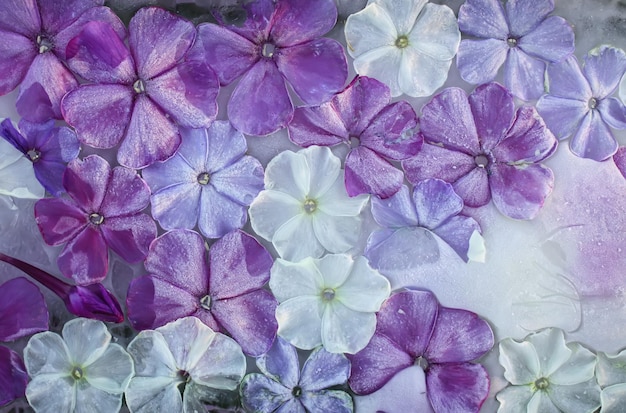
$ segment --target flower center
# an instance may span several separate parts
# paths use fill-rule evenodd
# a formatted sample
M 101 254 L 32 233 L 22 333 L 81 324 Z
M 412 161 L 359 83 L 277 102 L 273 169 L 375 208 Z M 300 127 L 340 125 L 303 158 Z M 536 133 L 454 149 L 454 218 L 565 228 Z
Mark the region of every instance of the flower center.
M 210 295 L 206 295 L 200 299 L 200 306 L 206 310 L 209 311 L 211 310 L 211 299 Z
M 53 48 L 53 44 L 52 43 L 49 39 L 44 36 L 40 35 L 38 35 L 36 39 L 37 44 L 38 46 L 38 50 L 40 54 L 47 52 Z
M 396 47 L 397 47 L 401 49 L 405 48 L 409 45 L 409 41 L 407 36 L 406 35 L 402 35 L 397 38 L 395 43 Z
M 104 216 L 98 213 L 93 213 L 89 215 L 89 220 L 91 223 L 95 225 L 99 225 L 103 223 L 104 221 Z
M 317 208 L 317 204 L 315 200 L 311 199 L 306 199 L 304 202 L 303 207 L 306 213 L 308 214 L 312 214 Z
M 274 55 L 276 47 L 274 44 L 267 42 L 262 47 L 262 55 L 267 58 L 272 58 Z
M 41 152 L 35 149 L 30 149 L 26 154 L 31 161 L 32 162 L 34 163 L 38 161 L 41 157 Z
M 302 390 L 301 387 L 297 386 L 295 386 L 292 390 L 292 394 L 295 398 L 299 398 L 302 394 Z
M 197 182 L 201 185 L 206 185 L 208 184 L 210 180 L 210 176 L 209 173 L 205 172 L 201 172 L 197 177 Z
M 349 136 L 349 144 L 350 148 L 356 148 L 360 146 L 360 140 L 359 138 L 355 136 L 351 136 L 350 138 Z
M 509 37 L 507 40 L 507 43 L 510 48 L 515 48 L 517 45 L 518 41 L 517 39 L 513 37 Z
M 327 288 L 322 291 L 321 296 L 324 301 L 332 301 L 335 297 L 335 290 L 331 288 Z
M 191 377 L 187 371 L 183 370 L 179 370 L 177 373 L 177 379 L 181 382 L 177 385 L 181 395 L 184 393 L 186 386 L 191 380 Z
M 416 358 L 414 362 L 414 365 L 418 366 L 424 371 L 428 370 L 429 366 L 429 362 L 428 361 L 425 357 L 421 356 L 420 356 Z
M 72 369 L 71 373 L 71 377 L 75 380 L 77 381 L 83 378 L 84 377 L 84 373 L 82 369 L 80 367 L 76 366 Z
M 475 164 L 480 168 L 486 168 L 489 164 L 489 159 L 486 155 L 482 154 L 481 154 L 474 157 Z
M 133 85 L 133 90 L 138 94 L 145 93 L 145 84 L 143 80 L 141 79 L 139 79 L 135 81 Z
M 534 387 L 538 390 L 542 391 L 547 389 L 550 385 L 550 383 L 548 379 L 543 377 L 538 379 L 534 382 Z
M 598 104 L 598 100 L 597 99 L 592 97 L 588 102 L 588 108 L 590 109 L 594 109 L 596 108 Z

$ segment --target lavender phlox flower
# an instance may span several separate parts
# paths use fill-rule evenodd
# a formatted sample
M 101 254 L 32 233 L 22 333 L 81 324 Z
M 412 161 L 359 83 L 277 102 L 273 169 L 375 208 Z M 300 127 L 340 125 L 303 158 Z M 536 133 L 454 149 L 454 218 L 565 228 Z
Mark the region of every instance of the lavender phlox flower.
M 257 359 L 256 364 L 262 373 L 252 373 L 245 376 L 241 384 L 240 390 L 243 406 L 250 412 L 273 412 L 278 411 L 286 413 L 307 412 L 322 412 L 353 413 L 352 399 L 349 394 L 342 390 L 328 388 L 345 384 L 350 372 L 350 363 L 344 355 L 327 352 L 323 347 L 318 347 L 312 351 L 300 371 L 299 359 L 296 349 L 285 341 L 279 338 L 268 352 Z
M 0 139 L 0 173 L 0 198 L 8 203 L 11 209 L 17 209 L 11 198 L 38 199 L 45 197 L 45 190 L 36 177 L 32 163 L 20 150 L 16 148 L 9 142 L 3 139 Z
M 302 101 L 308 104 L 319 104 L 327 100 L 344 86 L 347 75 L 347 65 L 343 47 L 333 39 L 320 37 L 333 28 L 338 14 L 334 0 L 320 0 L 313 2 L 306 0 L 255 0 L 244 3 L 246 18 L 241 24 L 228 24 L 218 10 L 214 15 L 223 26 L 206 23 L 198 27 L 198 42 L 191 51 L 192 58 L 207 61 L 217 74 L 222 85 L 227 85 L 241 77 L 230 98 L 228 105 L 228 118 L 238 130 L 250 135 L 266 135 L 286 126 L 293 116 L 293 105 L 288 89 L 288 84 Z
M 152 190 L 151 201 L 152 215 L 164 229 L 193 229 L 197 224 L 201 233 L 207 238 L 218 238 L 233 230 L 243 227 L 247 221 L 247 207 L 263 187 L 263 168 L 259 161 L 252 157 L 246 155 L 247 147 L 245 137 L 226 121 L 216 121 L 207 129 L 181 129 L 182 142 L 176 154 L 166 162 L 153 164 L 142 171 L 142 175 Z
M 17 100 L 17 109 L 20 115 L 33 122 L 43 122 L 52 118 L 61 119 L 60 103 L 63 96 L 78 86 L 75 76 L 64 64 L 66 47 L 68 43 L 82 28 L 88 21 L 98 21 L 110 23 L 116 33 L 123 33 L 125 27 L 108 7 L 102 7 L 105 0 L 5 0 L 0 9 L 0 72 L 4 73 L 0 81 L 0 95 L 6 94 L 21 84 L 20 90 Z
M 23 119 L 19 121 L 19 132 L 14 126 L 10 119 L 5 119 L 0 125 L 0 136 L 9 142 L 32 162 L 35 175 L 41 184 L 54 196 L 59 196 L 64 190 L 62 184 L 62 178 L 67 163 L 77 157 L 81 147 L 74 131 L 66 127 L 55 127 L 53 120 L 40 124 L 35 124 Z
M 35 204 L 35 217 L 40 231 L 45 242 L 50 245 L 65 245 L 58 258 L 57 262 L 62 274 L 80 284 L 89 284 L 103 280 L 108 272 L 109 247 L 127 262 L 139 262 L 145 258 L 150 243 L 156 236 L 156 225 L 150 216 L 141 212 L 148 206 L 150 193 L 148 186 L 135 171 L 121 166 L 111 168 L 107 161 L 96 155 L 90 155 L 82 160 L 77 159 L 69 163 L 63 177 L 63 186 L 70 197 L 42 199 Z
M 329 101 L 318 106 L 297 107 L 292 122 L 288 125 L 289 137 L 294 143 L 306 147 L 313 145 L 334 146 L 343 143 L 351 148 L 345 160 L 345 184 L 347 192 L 350 196 L 366 193 L 370 193 L 386 199 L 399 190 L 404 178 L 403 173 L 391 164 L 389 160 L 397 161 L 406 159 L 418 153 L 422 144 L 422 137 L 415 130 L 418 121 L 414 109 L 405 101 L 391 103 L 389 88 L 377 80 L 365 77 L 356 77 L 348 86 Z
M 149 7 L 140 9 L 129 22 L 129 47 L 124 44 L 123 38 L 108 24 L 96 21 L 86 24 L 77 36 L 70 41 L 67 47 L 68 64 L 78 75 L 95 84 L 82 85 L 65 96 L 62 102 L 63 118 L 75 128 L 82 143 L 97 148 L 110 148 L 120 144 L 116 155 L 120 164 L 134 168 L 142 168 L 157 161 L 162 161 L 172 156 L 180 144 L 179 126 L 194 128 L 208 127 L 217 115 L 216 99 L 219 87 L 215 73 L 202 61 L 187 61 L 186 54 L 196 38 L 196 27 L 190 22 L 161 8 Z
M 537 109 L 550 129 L 558 139 L 564 139 L 570 136 L 569 147 L 576 156 L 601 161 L 605 160 L 615 154 L 618 148 L 618 143 L 610 129 L 626 129 L 626 106 L 616 97 L 612 97 L 618 87 L 621 78 L 626 71 L 626 53 L 621 49 L 604 45 L 591 50 L 584 56 L 582 69 L 579 65 L 577 59 L 573 56 L 561 62 L 549 65 L 547 70 L 548 94 L 543 96 L 537 103 Z
M 471 84 L 480 84 L 489 82 L 495 79 L 501 66 L 504 64 L 504 84 L 515 96 L 525 100 L 538 99 L 544 92 L 544 75 L 546 68 L 546 62 L 558 62 L 572 55 L 574 51 L 574 33 L 570 24 L 560 16 L 549 16 L 554 9 L 554 0 L 507 0 L 504 4 L 499 0 L 468 0 L 460 7 L 458 21 L 461 32 L 474 38 L 462 40 L 458 50 L 457 65 L 462 78 Z

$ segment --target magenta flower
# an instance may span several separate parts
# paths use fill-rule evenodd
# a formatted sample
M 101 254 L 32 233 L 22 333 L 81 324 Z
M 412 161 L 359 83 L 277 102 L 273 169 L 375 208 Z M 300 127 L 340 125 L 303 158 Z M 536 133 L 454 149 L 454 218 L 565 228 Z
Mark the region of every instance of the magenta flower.
M 507 90 L 497 83 L 490 83 L 476 88 L 469 97 L 460 88 L 447 88 L 422 108 L 421 131 L 426 143 L 415 157 L 403 161 L 403 167 L 410 182 L 414 184 L 428 178 L 438 178 L 452 184 L 456 193 L 462 197 L 466 206 L 479 207 L 485 205 L 492 199 L 500 212 L 509 217 L 517 219 L 532 219 L 539 211 L 547 196 L 551 193 L 554 179 L 552 171 L 540 163 L 556 151 L 557 141 L 533 107 L 521 107 L 516 112 L 513 97 Z
M 69 42 L 67 48 L 68 63 L 77 74 L 95 84 L 83 85 L 66 95 L 62 103 L 63 116 L 68 123 L 75 128 L 82 143 L 97 148 L 111 148 L 121 142 L 118 152 L 118 163 L 133 168 L 141 168 L 172 156 L 180 144 L 178 125 L 194 128 L 208 127 L 215 118 L 217 111 L 216 99 L 219 87 L 214 72 L 202 61 L 185 61 L 186 54 L 196 38 L 196 29 L 192 23 L 162 9 L 152 7 L 140 9 L 129 22 L 129 48 L 124 43 L 123 38 L 110 25 L 95 21 L 85 25 L 80 34 Z
M 76 78 L 64 65 L 66 45 L 82 28 L 89 21 L 107 22 L 113 25 L 114 32 L 123 33 L 124 26 L 110 9 L 103 6 L 105 0 L 4 0 L 0 12 L 0 70 L 3 74 L 0 79 L 0 95 L 5 95 L 22 83 L 17 101 L 17 109 L 21 116 L 33 122 L 43 122 L 51 118 L 61 119 L 60 101 L 65 94 L 79 85 Z
M 198 27 L 199 41 L 191 54 L 196 58 L 207 62 L 216 72 L 222 85 L 227 85 L 242 76 L 228 102 L 228 118 L 238 130 L 250 135 L 266 135 L 286 126 L 293 116 L 293 105 L 287 88 L 288 84 L 302 100 L 309 104 L 318 104 L 327 100 L 344 86 L 347 75 L 347 64 L 343 47 L 335 40 L 321 37 L 335 26 L 337 15 L 336 5 L 333 0 L 318 0 L 314 2 L 307 0 L 254 0 L 243 5 L 248 17 L 243 23 L 224 27 L 212 24 L 202 24 Z M 228 19 L 216 13 L 216 18 L 223 23 Z
M 418 153 L 422 144 L 422 137 L 413 130 L 417 125 L 417 117 L 412 107 L 405 101 L 390 103 L 391 98 L 389 88 L 377 80 L 365 77 L 356 77 L 344 90 L 336 95 L 328 102 L 315 106 L 297 108 L 288 129 L 290 139 L 296 144 L 306 147 L 313 145 L 332 146 L 343 143 L 349 146 L 355 145 L 348 154 L 345 161 L 345 183 L 348 195 L 353 196 L 365 193 L 374 194 L 382 198 L 388 198 L 399 190 L 404 180 L 404 174 L 388 162 L 388 160 L 404 160 Z
M 153 216 L 164 229 L 193 229 L 197 224 L 201 233 L 207 238 L 218 238 L 235 229 L 242 228 L 247 221 L 248 214 L 247 207 L 264 187 L 264 174 L 262 165 L 253 157 L 245 155 L 247 148 L 245 137 L 226 121 L 216 121 L 207 129 L 187 129 L 181 130 L 183 141 L 176 154 L 166 162 L 153 164 L 142 171 L 142 175 L 152 190 L 151 203 Z
M 368 346 L 355 355 L 346 355 L 353 365 L 349 383 L 356 394 L 369 394 L 381 388 L 399 371 L 418 363 L 425 371 L 427 395 L 433 410 L 439 413 L 478 412 L 488 394 L 489 388 L 488 374 L 482 366 L 471 362 L 487 353 L 494 345 L 494 336 L 489 324 L 472 312 L 440 306 L 435 296 L 431 292 L 406 290 L 393 295 L 386 301 L 378 314 L 376 331 Z
M 4 406 L 19 398 L 24 397 L 28 379 L 28 375 L 23 361 L 18 353 L 4 346 L 0 346 L 0 407 Z
M 148 206 L 150 193 L 148 186 L 134 171 L 123 167 L 111 168 L 107 161 L 96 155 L 91 155 L 82 160 L 77 159 L 69 163 L 63 178 L 63 185 L 70 198 L 49 198 L 38 201 L 35 205 L 35 215 L 38 226 L 45 242 L 50 245 L 66 244 L 59 256 L 57 261 L 60 271 L 67 277 L 82 285 L 102 281 L 108 272 L 108 252 L 109 248 L 130 263 L 142 261 L 147 253 L 149 244 L 156 236 L 156 225 L 150 216 L 140 212 Z
M 149 274 L 135 279 L 130 284 L 127 296 L 128 318 L 137 330 L 153 329 L 185 316 L 195 316 L 216 331 L 226 331 L 238 342 L 246 355 L 259 356 L 269 349 L 275 339 L 278 326 L 274 314 L 278 303 L 271 293 L 263 288 L 268 281 L 273 260 L 270 254 L 252 237 L 238 230 L 226 235 L 211 246 L 207 261 L 205 243 L 200 234 L 187 230 L 172 230 L 156 239 L 151 245 L 149 253 L 145 261 L 145 267 Z
M 77 157 L 80 149 L 79 142 L 74 131 L 66 127 L 55 127 L 53 120 L 40 124 L 35 124 L 23 119 L 19 123 L 19 132 L 13 125 L 10 119 L 5 119 L 0 125 L 0 136 L 6 140 L 25 155 L 32 162 L 36 178 L 51 194 L 58 197 L 63 192 L 62 179 L 67 163 Z

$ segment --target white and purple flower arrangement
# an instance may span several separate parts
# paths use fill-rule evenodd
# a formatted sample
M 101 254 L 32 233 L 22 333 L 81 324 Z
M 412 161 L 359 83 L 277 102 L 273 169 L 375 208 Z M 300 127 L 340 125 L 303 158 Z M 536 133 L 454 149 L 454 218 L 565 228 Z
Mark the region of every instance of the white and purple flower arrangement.
M 451 6 L 420 0 L 208 0 L 204 1 L 4 0 L 0 6 L 0 94 L 8 105 L 0 130 L 0 411 L 71 412 L 439 413 L 518 412 L 615 413 L 626 409 L 626 335 L 612 324 L 625 322 L 626 146 L 626 52 L 606 43 L 584 52 L 575 48 L 576 27 L 555 12 L 554 0 L 467 0 Z

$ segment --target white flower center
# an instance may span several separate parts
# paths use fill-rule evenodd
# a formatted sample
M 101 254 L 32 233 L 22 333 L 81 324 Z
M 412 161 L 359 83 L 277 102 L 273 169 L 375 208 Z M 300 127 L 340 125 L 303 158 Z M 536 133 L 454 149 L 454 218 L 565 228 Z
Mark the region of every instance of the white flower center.
M 77 381 L 83 378 L 84 377 L 84 373 L 83 371 L 80 367 L 76 366 L 75 366 L 70 373 L 72 378 Z
M 307 214 L 311 214 L 316 211 L 317 207 L 317 203 L 315 200 L 311 199 L 306 199 L 304 202 L 303 207 L 305 211 Z
M 95 225 L 99 225 L 103 223 L 104 221 L 104 216 L 98 213 L 93 213 L 89 215 L 89 220 L 91 223 Z
M 328 302 L 333 300 L 335 297 L 335 290 L 331 288 L 327 288 L 322 291 L 321 296 L 323 300 Z
M 409 41 L 407 36 L 405 35 L 401 35 L 396 39 L 395 46 L 401 49 L 405 48 L 409 45 Z
M 206 185 L 208 184 L 210 180 L 210 176 L 209 173 L 205 172 L 201 172 L 197 177 L 197 182 L 201 185 Z
M 36 39 L 36 40 L 38 47 L 38 52 L 41 54 L 47 52 L 53 48 L 53 45 L 51 41 L 44 36 L 40 35 L 38 35 Z
M 276 47 L 274 44 L 267 42 L 269 43 L 265 43 L 262 47 L 262 55 L 267 58 L 272 58 L 274 55 Z
M 548 379 L 544 377 L 537 379 L 533 384 L 534 389 L 535 387 L 535 391 L 540 390 L 538 391 L 543 391 L 547 389 L 550 385 L 550 383 Z
M 209 311 L 211 310 L 211 299 L 210 295 L 206 295 L 200 299 L 200 306 L 206 310 Z
M 41 157 L 41 152 L 35 149 L 30 149 L 27 153 L 28 158 L 33 162 L 33 163 L 38 161 Z
M 597 99 L 592 97 L 588 102 L 588 108 L 590 109 L 594 109 L 596 108 L 598 104 L 598 100 Z
M 139 79 L 135 81 L 133 85 L 133 90 L 138 94 L 144 93 L 145 91 L 145 85 L 143 80 L 141 79 Z

